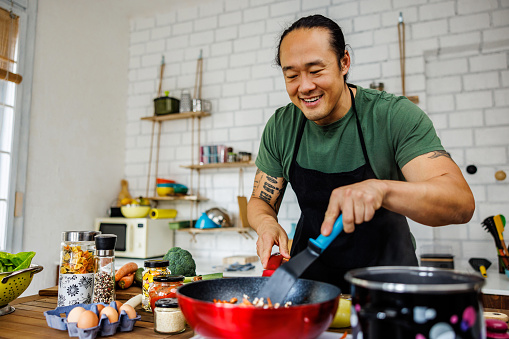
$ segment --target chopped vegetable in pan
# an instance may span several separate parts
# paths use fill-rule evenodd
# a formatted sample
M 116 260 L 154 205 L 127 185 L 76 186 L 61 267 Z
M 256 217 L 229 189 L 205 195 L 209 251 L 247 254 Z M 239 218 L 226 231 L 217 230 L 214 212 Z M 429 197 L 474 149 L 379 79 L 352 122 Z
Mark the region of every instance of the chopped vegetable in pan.
M 264 298 L 255 298 L 252 303 L 249 299 L 249 296 L 243 294 L 243 301 L 237 304 L 238 300 L 237 298 L 233 298 L 229 300 L 223 300 L 213 299 L 213 303 L 221 303 L 236 304 L 240 306 L 253 307 L 267 309 L 276 309 L 280 307 L 280 303 L 276 303 L 273 305 L 270 299 L 264 300 Z M 289 301 L 284 304 L 283 307 L 287 308 L 291 306 L 293 302 Z

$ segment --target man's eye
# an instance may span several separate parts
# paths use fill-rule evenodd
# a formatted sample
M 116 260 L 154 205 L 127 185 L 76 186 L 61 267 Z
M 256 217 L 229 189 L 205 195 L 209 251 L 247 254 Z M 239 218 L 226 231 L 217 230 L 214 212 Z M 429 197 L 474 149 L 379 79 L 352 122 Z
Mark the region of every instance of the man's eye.
M 322 70 L 318 70 L 314 71 L 309 72 L 312 74 L 317 74 Z
M 289 79 L 293 79 L 297 77 L 297 75 L 287 75 L 286 77 Z

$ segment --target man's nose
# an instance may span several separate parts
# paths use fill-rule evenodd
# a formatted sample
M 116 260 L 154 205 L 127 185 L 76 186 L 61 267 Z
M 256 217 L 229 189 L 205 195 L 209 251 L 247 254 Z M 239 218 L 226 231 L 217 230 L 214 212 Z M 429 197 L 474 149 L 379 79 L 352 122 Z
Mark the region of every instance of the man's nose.
M 308 93 L 316 88 L 316 86 L 313 81 L 313 79 L 308 75 L 306 74 L 301 76 L 301 82 L 299 87 L 299 91 L 302 93 Z

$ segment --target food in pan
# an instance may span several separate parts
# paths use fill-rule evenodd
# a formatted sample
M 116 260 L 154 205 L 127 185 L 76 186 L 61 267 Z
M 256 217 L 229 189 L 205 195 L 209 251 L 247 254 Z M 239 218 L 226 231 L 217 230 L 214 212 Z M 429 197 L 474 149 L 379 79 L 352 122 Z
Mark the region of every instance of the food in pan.
M 253 307 L 267 309 L 276 309 L 282 307 L 279 303 L 272 304 L 270 298 L 265 299 L 263 298 L 255 298 L 252 303 L 248 296 L 244 294 L 242 302 L 237 304 L 238 300 L 237 298 L 232 298 L 228 301 L 229 300 L 223 300 L 213 299 L 213 303 L 222 304 L 226 303 L 229 304 L 235 304 L 241 306 L 249 307 Z M 282 306 L 287 308 L 291 306 L 293 302 L 289 301 Z

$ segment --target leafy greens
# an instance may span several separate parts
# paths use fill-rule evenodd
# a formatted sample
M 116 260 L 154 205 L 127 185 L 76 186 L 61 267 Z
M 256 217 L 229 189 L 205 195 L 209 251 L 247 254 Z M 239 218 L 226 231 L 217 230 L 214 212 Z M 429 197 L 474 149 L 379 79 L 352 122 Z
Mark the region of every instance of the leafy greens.
M 29 268 L 32 260 L 36 253 L 34 252 L 20 252 L 16 254 L 13 254 L 5 252 L 0 252 L 0 273 L 7 272 L 17 271 L 22 269 Z

